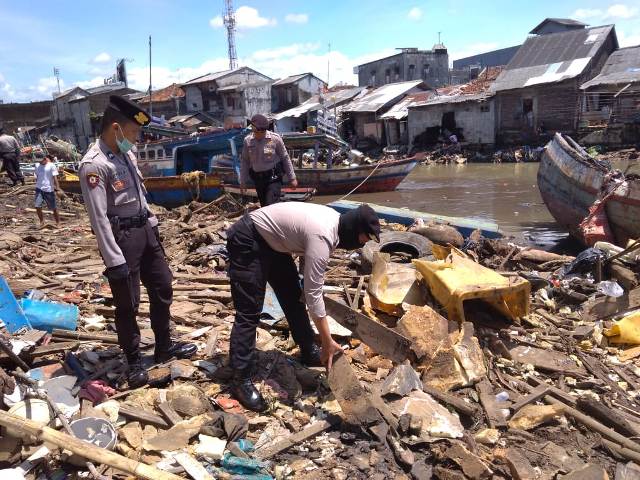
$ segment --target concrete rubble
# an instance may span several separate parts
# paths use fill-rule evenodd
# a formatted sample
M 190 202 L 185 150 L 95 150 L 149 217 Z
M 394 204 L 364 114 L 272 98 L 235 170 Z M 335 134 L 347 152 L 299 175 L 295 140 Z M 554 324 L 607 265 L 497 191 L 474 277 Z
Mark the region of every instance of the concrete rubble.
M 271 406 L 263 415 L 244 410 L 227 392 L 230 373 L 227 356 L 234 311 L 226 269 L 225 231 L 248 208 L 225 196 L 208 205 L 194 204 L 171 210 L 153 207 L 160 220 L 164 246 L 174 275 L 173 336 L 198 344 L 197 357 L 153 366 L 153 335 L 150 328 L 148 299 L 143 288 L 139 315 L 143 348 L 153 385 L 129 391 L 114 328 L 111 294 L 83 206 L 71 194 L 61 199 L 62 227 L 36 229 L 36 219 L 24 211 L 32 201 L 32 187 L 0 190 L 2 232 L 0 236 L 0 273 L 17 299 L 25 296 L 78 306 L 79 316 L 75 329 L 1 331 L 0 384 L 0 472 L 8 478 L 62 478 L 86 471 L 93 478 L 136 476 L 143 478 L 352 479 L 640 479 L 640 419 L 637 398 L 640 387 L 640 346 L 610 343 L 605 333 L 640 304 L 640 290 L 628 283 L 621 298 L 606 297 L 596 286 L 608 273 L 565 274 L 574 256 L 552 254 L 473 234 L 462 244 L 455 231 L 431 225 L 413 230 L 443 245 L 453 243 L 472 260 L 507 277 L 519 276 L 531 282 L 529 313 L 514 321 L 480 299 L 465 301 L 464 323 L 452 322 L 405 254 L 376 254 L 371 276 L 361 272 L 357 256 L 336 251 L 326 274 L 325 295 L 344 304 L 358 315 L 334 315 L 336 339 L 344 348 L 344 355 L 336 356 L 331 372 L 301 366 L 283 315 L 271 303 L 258 331 L 258 361 L 254 379 Z M 79 449 L 64 424 L 84 417 L 105 420 L 117 434 L 110 440 L 109 431 L 91 432 Z M 640 266 L 632 261 L 625 266 L 637 277 Z M 385 229 L 403 232 L 407 227 L 384 224 Z M 15 470 L 29 458 L 33 459 L 28 469 Z M 67 459 L 69 451 L 76 459 L 73 466 Z M 33 456 L 45 441 L 46 449 Z

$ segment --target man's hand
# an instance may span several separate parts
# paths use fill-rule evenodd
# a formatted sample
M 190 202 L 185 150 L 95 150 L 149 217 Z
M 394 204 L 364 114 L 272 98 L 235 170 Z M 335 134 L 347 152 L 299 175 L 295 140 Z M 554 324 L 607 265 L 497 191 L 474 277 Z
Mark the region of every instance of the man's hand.
M 296 188 L 298 187 L 298 183 L 297 178 L 295 178 L 291 180 L 290 185 L 291 187 Z
M 329 341 L 322 343 L 321 354 L 321 360 L 323 365 L 325 365 L 327 372 L 331 369 L 334 355 L 342 350 L 339 344 L 332 339 Z
M 125 263 L 120 265 L 107 268 L 103 274 L 111 281 L 121 281 L 127 279 L 129 276 L 129 270 L 128 265 Z

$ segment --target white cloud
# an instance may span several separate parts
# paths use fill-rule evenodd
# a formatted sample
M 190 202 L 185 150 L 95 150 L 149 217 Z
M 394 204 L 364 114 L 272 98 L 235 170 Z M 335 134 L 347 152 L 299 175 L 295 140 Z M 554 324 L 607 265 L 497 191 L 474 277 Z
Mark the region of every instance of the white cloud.
M 635 46 L 640 45 L 640 33 L 634 33 L 628 36 L 624 30 L 619 30 L 617 33 L 620 47 L 624 47 Z
M 624 4 L 614 4 L 609 7 L 604 18 L 610 18 L 627 19 L 634 18 L 638 13 L 638 8 L 629 6 Z
M 571 16 L 572 18 L 581 19 L 588 19 L 598 17 L 602 17 L 605 13 L 599 9 L 580 9 L 576 10 Z
M 239 29 L 248 29 L 269 26 L 273 26 L 277 24 L 277 22 L 275 18 L 262 17 L 257 9 L 247 6 L 240 6 L 235 12 L 236 24 Z M 209 23 L 212 28 L 220 28 L 224 26 L 223 16 L 219 15 L 210 20 Z
M 57 81 L 56 77 L 53 76 L 49 77 L 44 77 L 39 79 L 37 85 L 36 83 L 35 89 L 40 93 L 44 95 L 51 96 L 52 93 L 58 91 L 57 85 Z M 60 86 L 62 91 L 64 84 L 64 80 L 60 78 Z
M 423 12 L 421 8 L 417 7 L 413 7 L 408 13 L 407 17 L 412 20 L 416 20 L 414 21 L 420 20 L 423 16 Z
M 76 82 L 74 85 L 84 89 L 95 87 L 99 86 L 104 85 L 104 78 L 106 77 L 100 76 L 96 76 L 88 80 Z
M 482 42 L 471 44 L 459 50 L 449 52 L 449 57 L 451 61 L 459 59 L 464 58 L 478 54 L 488 52 L 497 49 L 500 45 L 496 42 Z
M 299 14 L 295 14 L 291 13 L 292 14 L 287 14 L 285 17 L 285 21 L 289 23 L 305 24 L 308 23 L 309 15 L 303 13 Z
M 91 61 L 91 63 L 96 64 L 102 64 L 110 62 L 112 59 L 111 55 L 106 52 L 102 52 L 95 56 Z

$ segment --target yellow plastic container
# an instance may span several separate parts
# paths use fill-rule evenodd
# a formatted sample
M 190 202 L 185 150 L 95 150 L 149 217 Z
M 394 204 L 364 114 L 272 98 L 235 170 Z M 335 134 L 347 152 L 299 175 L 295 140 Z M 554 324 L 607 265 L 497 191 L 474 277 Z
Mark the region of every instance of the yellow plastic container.
M 465 318 L 463 305 L 466 300 L 479 299 L 489 303 L 508 318 L 516 320 L 529 314 L 531 285 L 528 281 L 518 277 L 505 277 L 483 266 L 468 258 L 460 251 L 452 249 L 451 253 L 443 260 L 433 262 L 421 260 L 413 261 L 435 299 L 446 308 L 450 321 L 464 322 Z
M 608 337 L 609 343 L 614 344 L 629 344 L 640 345 L 640 311 L 635 311 L 618 321 L 610 329 L 603 331 L 604 335 Z

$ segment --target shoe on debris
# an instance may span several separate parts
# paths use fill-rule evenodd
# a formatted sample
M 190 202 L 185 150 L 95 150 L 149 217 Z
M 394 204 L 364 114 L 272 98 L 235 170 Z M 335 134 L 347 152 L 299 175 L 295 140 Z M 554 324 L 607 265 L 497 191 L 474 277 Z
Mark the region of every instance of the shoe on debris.
M 301 363 L 308 367 L 317 367 L 322 366 L 321 357 L 321 348 L 317 344 L 313 343 L 310 347 L 305 348 L 301 347 L 301 355 L 300 357 Z
M 171 342 L 169 346 L 155 351 L 154 356 L 154 361 L 157 363 L 162 363 L 167 361 L 174 357 L 178 359 L 184 359 L 192 357 L 197 351 L 197 347 L 195 344 L 183 342 Z
M 263 412 L 268 408 L 264 398 L 252 382 L 249 369 L 245 370 L 235 370 L 231 384 L 231 394 L 247 409 L 258 412 Z

